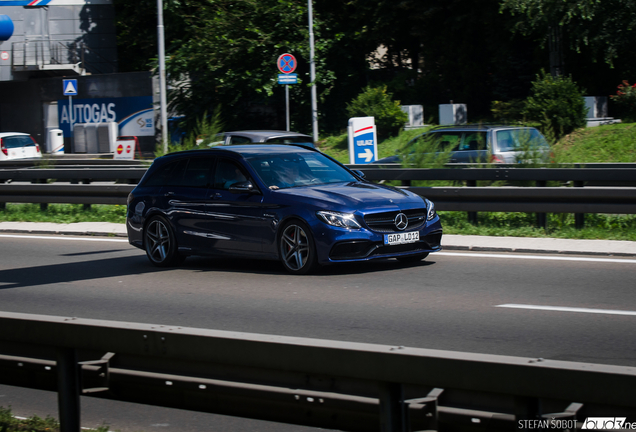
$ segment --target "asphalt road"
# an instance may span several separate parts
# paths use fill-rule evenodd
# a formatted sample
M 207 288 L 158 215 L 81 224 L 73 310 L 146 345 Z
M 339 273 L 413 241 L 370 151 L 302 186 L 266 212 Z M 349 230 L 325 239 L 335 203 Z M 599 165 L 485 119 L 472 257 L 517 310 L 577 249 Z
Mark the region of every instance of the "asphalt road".
M 449 350 L 636 366 L 636 355 L 632 340 L 636 327 L 636 292 L 634 288 L 635 258 L 537 256 L 446 252 L 432 255 L 419 265 L 406 266 L 395 261 L 327 268 L 315 276 L 287 276 L 278 263 L 189 258 L 181 268 L 164 270 L 151 267 L 142 251 L 132 248 L 124 239 L 101 239 L 73 240 L 66 236 L 0 236 L 0 310 L 4 311 L 149 323 Z M 94 427 L 105 421 L 121 431 L 299 431 L 311 429 L 181 411 L 83 399 L 83 424 Z M 56 415 L 55 394 L 0 386 L 0 406 L 11 406 L 17 415 Z

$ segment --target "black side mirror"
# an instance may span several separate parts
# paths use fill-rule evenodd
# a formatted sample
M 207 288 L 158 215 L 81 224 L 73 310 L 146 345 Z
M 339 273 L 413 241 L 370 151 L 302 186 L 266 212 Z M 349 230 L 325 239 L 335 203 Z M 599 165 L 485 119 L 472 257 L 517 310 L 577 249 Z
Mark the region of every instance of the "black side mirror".
M 247 193 L 252 194 L 258 194 L 261 192 L 249 181 L 245 181 L 243 182 L 239 182 L 234 184 L 229 187 L 229 192 L 237 194 L 243 194 Z
M 364 171 L 363 173 L 361 170 L 353 170 L 354 173 L 360 177 L 360 178 L 365 179 L 366 175 L 365 177 Z

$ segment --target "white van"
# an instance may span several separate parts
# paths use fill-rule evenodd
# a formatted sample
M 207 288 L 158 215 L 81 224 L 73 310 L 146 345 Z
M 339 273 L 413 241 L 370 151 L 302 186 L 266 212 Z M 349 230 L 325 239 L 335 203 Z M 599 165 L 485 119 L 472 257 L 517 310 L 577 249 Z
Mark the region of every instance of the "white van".
M 5 160 L 33 158 L 41 158 L 42 156 L 39 145 L 37 143 L 29 134 L 16 132 L 0 132 L 0 161 Z

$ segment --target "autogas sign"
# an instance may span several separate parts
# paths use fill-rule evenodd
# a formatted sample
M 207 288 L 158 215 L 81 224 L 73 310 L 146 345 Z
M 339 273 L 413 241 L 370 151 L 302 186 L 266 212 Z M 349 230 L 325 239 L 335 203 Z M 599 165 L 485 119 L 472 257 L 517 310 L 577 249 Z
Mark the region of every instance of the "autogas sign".
M 356 117 L 350 119 L 348 128 L 349 154 L 350 164 L 366 164 L 371 163 L 377 160 L 377 133 L 374 121 L 374 117 Z
M 113 122 L 118 122 L 119 135 L 142 136 L 155 136 L 154 117 L 154 111 L 152 101 L 152 96 L 142 96 L 138 97 L 104 98 L 82 99 L 73 99 L 71 112 L 69 108 L 69 100 L 58 100 L 58 110 L 59 126 L 65 137 L 71 137 L 71 124 Z

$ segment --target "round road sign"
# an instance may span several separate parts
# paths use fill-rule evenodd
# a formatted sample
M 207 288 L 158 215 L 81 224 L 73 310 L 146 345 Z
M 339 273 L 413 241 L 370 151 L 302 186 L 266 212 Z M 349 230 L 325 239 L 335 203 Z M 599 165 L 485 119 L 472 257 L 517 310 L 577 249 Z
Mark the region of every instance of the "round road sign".
M 123 150 L 123 145 L 119 144 L 116 150 L 117 150 L 117 153 L 121 155 L 122 154 L 124 149 Z
M 286 53 L 279 56 L 277 62 L 277 66 L 281 73 L 288 74 L 294 72 L 296 68 L 297 64 L 295 57 L 291 54 Z
M 0 59 L 5 61 L 9 59 L 9 53 L 6 51 L 2 51 L 0 54 Z

